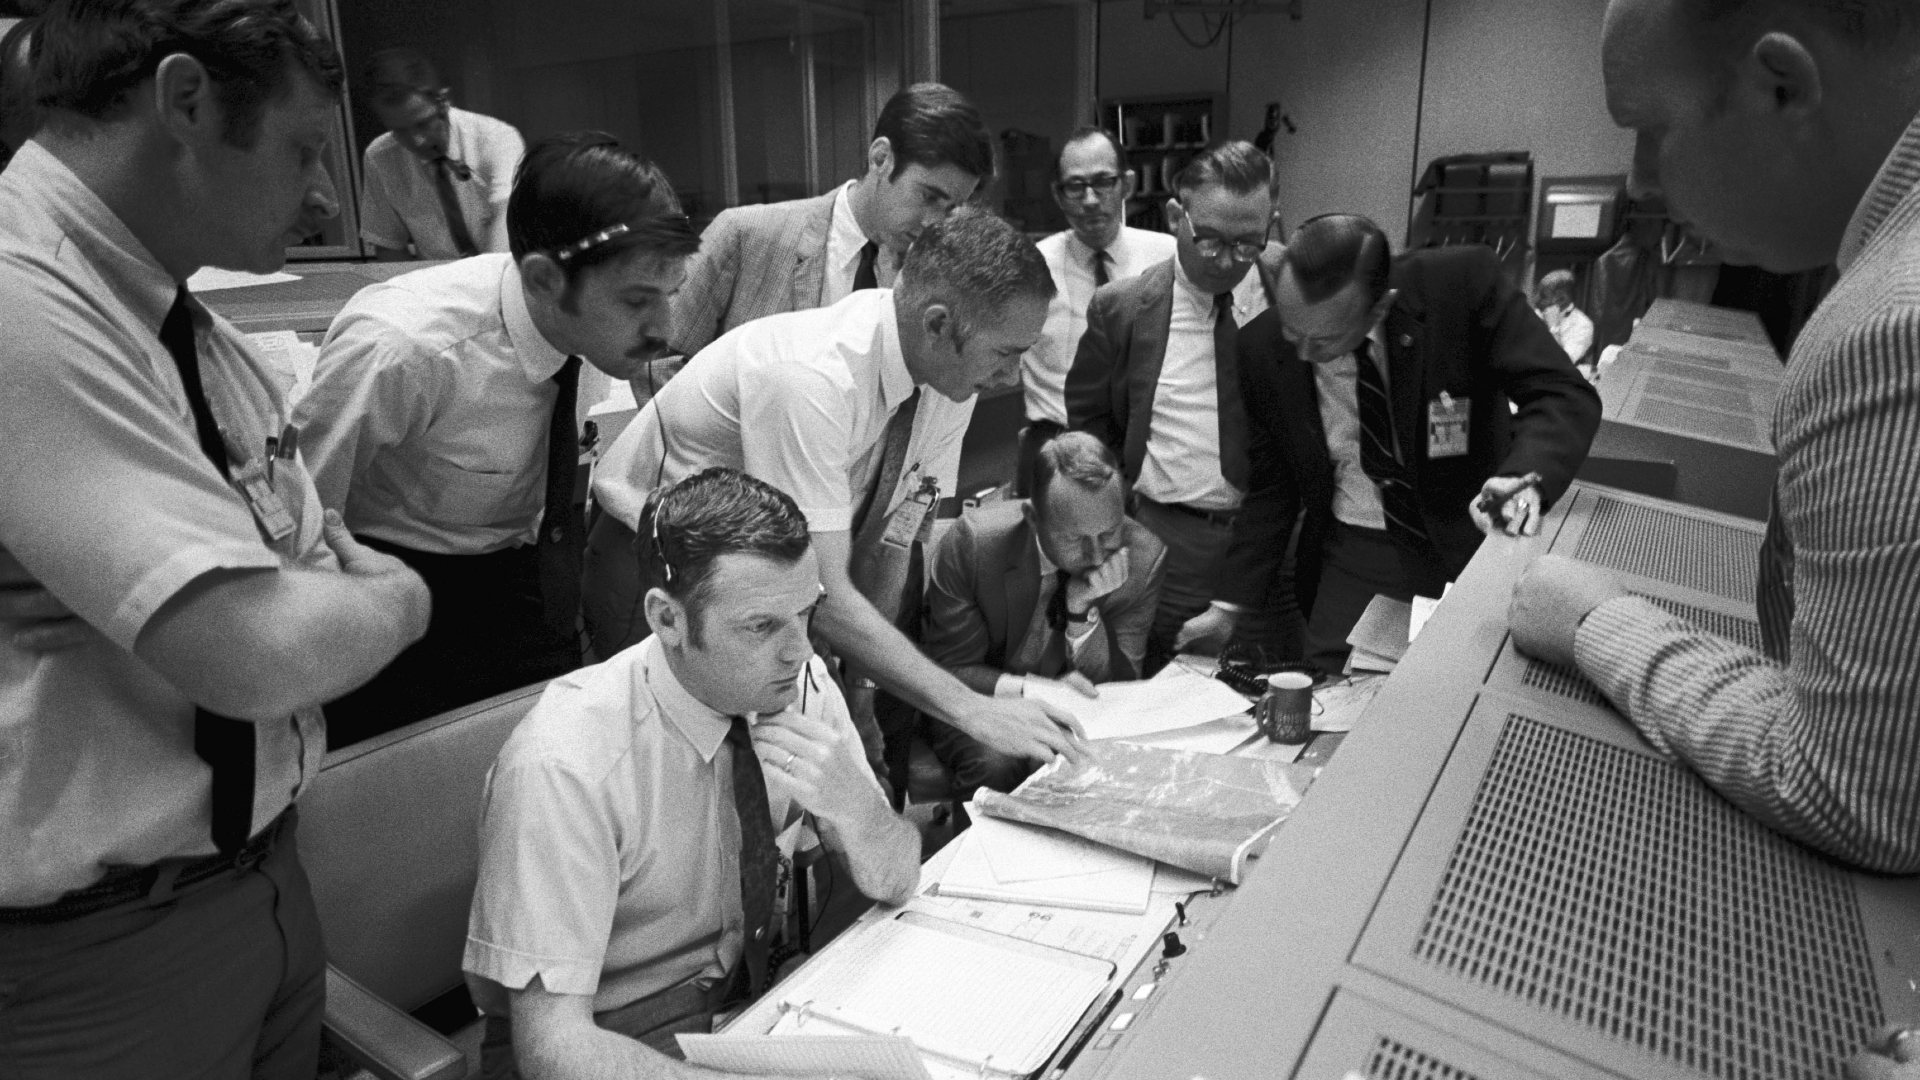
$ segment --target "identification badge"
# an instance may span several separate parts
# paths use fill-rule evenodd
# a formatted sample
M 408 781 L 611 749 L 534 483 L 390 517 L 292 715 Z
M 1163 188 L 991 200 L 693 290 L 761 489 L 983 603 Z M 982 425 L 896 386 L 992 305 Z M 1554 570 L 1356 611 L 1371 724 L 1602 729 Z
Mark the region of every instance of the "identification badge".
M 1444 391 L 1428 405 L 1428 459 L 1434 459 L 1465 456 L 1468 452 L 1468 435 L 1471 405 L 1470 398 L 1454 399 Z
M 883 544 L 899 549 L 908 549 L 916 539 L 920 539 L 924 524 L 931 518 L 939 497 L 939 485 L 931 476 L 923 476 L 920 487 L 897 507 L 889 519 L 882 537 Z
M 240 489 L 261 529 L 274 541 L 283 540 L 297 532 L 297 524 L 283 501 L 275 491 L 265 469 L 258 459 L 250 459 L 232 471 L 233 481 Z

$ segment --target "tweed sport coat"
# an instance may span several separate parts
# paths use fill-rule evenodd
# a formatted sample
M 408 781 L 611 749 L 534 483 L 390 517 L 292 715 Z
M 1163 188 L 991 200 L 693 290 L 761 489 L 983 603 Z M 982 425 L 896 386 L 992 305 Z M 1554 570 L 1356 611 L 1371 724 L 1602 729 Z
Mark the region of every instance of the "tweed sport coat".
M 702 233 L 700 250 L 689 260 L 687 280 L 673 300 L 670 346 L 689 358 L 723 333 L 767 315 L 820 307 L 824 298 L 826 250 L 837 189 L 813 198 L 732 208 L 722 211 Z

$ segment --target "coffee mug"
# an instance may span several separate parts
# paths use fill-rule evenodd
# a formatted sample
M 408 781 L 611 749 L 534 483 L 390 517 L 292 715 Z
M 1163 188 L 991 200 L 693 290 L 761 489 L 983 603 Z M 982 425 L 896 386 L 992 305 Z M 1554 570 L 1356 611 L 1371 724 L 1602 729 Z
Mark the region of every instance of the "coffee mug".
M 1268 676 L 1266 691 L 1255 707 L 1255 718 L 1261 732 L 1275 743 L 1296 744 L 1305 742 L 1310 734 L 1313 677 L 1308 673 L 1297 671 L 1283 671 Z

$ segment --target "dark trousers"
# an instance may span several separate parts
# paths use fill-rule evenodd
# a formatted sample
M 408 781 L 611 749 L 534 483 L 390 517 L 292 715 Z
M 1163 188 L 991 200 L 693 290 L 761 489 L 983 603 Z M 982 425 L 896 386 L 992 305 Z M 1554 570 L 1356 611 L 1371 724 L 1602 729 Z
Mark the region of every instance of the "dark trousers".
M 1220 574 L 1233 533 L 1229 519 L 1219 516 L 1207 518 L 1145 498 L 1135 497 L 1132 517 L 1155 534 L 1166 547 L 1166 571 L 1146 650 L 1143 675 L 1152 675 L 1173 658 L 1175 641 L 1184 623 L 1208 609 L 1216 593 Z M 1298 655 L 1298 620 L 1290 612 L 1248 611 L 1237 620 L 1234 642 L 1287 659 Z
M 729 999 L 739 998 L 744 981 L 736 978 L 731 984 L 724 979 L 709 988 L 686 982 L 615 1009 L 595 1013 L 594 1018 L 597 1027 L 632 1038 L 675 1060 L 684 1060 L 676 1038 L 679 1033 L 709 1033 L 713 1017 Z M 480 1069 L 481 1080 L 521 1080 L 513 1050 L 511 1022 L 507 1017 L 489 1015 L 484 1022 Z M 736 974 L 745 969 L 736 964 Z
M 651 632 L 643 611 L 644 590 L 641 584 L 635 533 L 610 513 L 596 513 L 588 529 L 588 541 L 583 561 L 582 612 L 589 641 L 595 657 L 603 661 L 644 639 Z
M 1331 523 L 1323 548 L 1322 568 L 1313 609 L 1306 622 L 1306 660 L 1327 673 L 1341 672 L 1352 649 L 1345 639 L 1376 594 L 1407 602 L 1416 594 L 1437 597 L 1447 578 L 1436 554 L 1397 543 L 1386 531 L 1353 526 L 1337 520 Z
M 430 624 L 425 638 L 409 647 L 367 684 L 325 706 L 330 748 L 342 747 L 461 706 L 563 674 L 580 666 L 579 644 L 555 633 L 546 622 L 536 547 L 528 545 L 480 555 L 447 555 L 422 552 L 363 536 L 361 543 L 401 559 L 423 577 L 433 598 Z
M 157 1077 L 311 1080 L 318 1066 L 325 983 L 324 949 L 307 879 L 297 859 L 293 821 L 287 820 L 275 849 L 259 865 L 100 912 L 61 922 L 0 925 L 0 1075 L 12 1080 L 146 1080 Z
M 922 722 L 921 733 L 935 755 L 952 774 L 952 788 L 968 799 L 982 786 L 1001 792 L 1010 792 L 1040 766 L 1039 762 L 995 750 L 946 723 L 928 717 Z

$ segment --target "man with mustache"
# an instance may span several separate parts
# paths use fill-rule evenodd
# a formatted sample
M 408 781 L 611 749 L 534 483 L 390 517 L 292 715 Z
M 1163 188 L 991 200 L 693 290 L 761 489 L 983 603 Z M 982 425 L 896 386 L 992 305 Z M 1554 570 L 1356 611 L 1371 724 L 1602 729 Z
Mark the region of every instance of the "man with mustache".
M 507 214 L 513 250 L 413 272 L 361 291 L 337 316 L 322 347 L 311 391 L 299 407 L 302 436 L 322 498 L 366 544 L 404 560 L 425 577 L 435 597 L 434 617 L 427 636 L 366 687 L 328 706 L 332 746 L 345 744 L 578 667 L 579 569 L 584 538 L 577 393 L 582 358 L 615 379 L 631 378 L 654 353 L 672 295 L 698 242 L 663 172 L 602 134 L 555 135 L 535 146 L 521 167 Z

